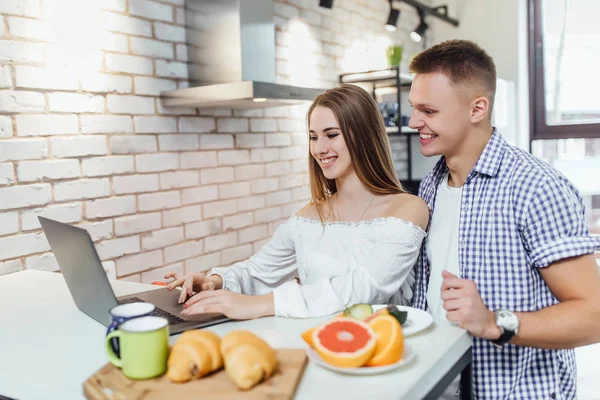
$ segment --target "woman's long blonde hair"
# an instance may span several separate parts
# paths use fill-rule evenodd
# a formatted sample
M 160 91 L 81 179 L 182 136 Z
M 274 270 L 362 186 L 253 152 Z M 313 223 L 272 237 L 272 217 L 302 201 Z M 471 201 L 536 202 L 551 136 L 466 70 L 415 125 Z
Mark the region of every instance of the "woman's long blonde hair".
M 310 118 L 314 109 L 319 106 L 329 108 L 335 116 L 350 154 L 352 164 L 356 173 L 362 184 L 375 194 L 393 194 L 406 193 L 399 180 L 392 161 L 390 143 L 386 132 L 384 123 L 376 102 L 366 91 L 358 86 L 350 84 L 344 84 L 338 87 L 328 90 L 321 94 L 314 100 L 307 113 L 307 131 L 310 130 Z M 316 207 L 321 218 L 321 214 L 317 206 L 318 202 L 327 199 L 337 191 L 335 180 L 327 179 L 318 163 L 311 154 L 309 146 L 309 170 L 311 194 L 311 201 Z

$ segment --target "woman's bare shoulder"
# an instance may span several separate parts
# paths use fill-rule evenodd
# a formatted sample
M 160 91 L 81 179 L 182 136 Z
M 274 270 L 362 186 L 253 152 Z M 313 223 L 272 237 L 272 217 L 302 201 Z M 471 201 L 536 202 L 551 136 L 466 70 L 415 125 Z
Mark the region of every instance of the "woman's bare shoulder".
M 429 210 L 427 205 L 420 197 L 406 193 L 393 195 L 386 216 L 393 216 L 410 222 L 424 230 L 426 230 L 429 222 Z
M 300 209 L 295 213 L 297 216 L 309 219 L 318 220 L 320 219 L 318 213 L 317 206 L 321 207 L 322 203 L 322 202 L 317 203 L 317 205 L 314 204 L 316 203 L 310 202 Z

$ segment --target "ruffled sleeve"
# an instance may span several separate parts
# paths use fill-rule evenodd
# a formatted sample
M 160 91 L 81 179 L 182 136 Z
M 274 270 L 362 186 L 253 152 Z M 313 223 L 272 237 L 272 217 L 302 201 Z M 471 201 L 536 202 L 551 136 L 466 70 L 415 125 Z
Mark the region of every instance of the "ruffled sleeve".
M 308 284 L 302 285 L 295 281 L 289 281 L 273 290 L 275 312 L 275 316 L 303 318 L 316 317 L 336 313 L 355 303 L 385 304 L 391 299 L 400 297 L 401 287 L 409 276 L 417 259 L 422 242 L 426 234 L 421 228 L 395 217 L 392 222 L 382 226 L 379 235 L 375 238 L 368 254 L 363 254 L 359 265 L 342 275 L 327 277 Z
M 293 230 L 294 219 L 290 218 L 287 222 L 278 227 L 271 240 L 256 254 L 245 261 L 239 262 L 229 267 L 223 267 L 213 268 L 209 274 L 219 275 L 223 280 L 223 289 L 245 294 L 256 295 L 269 293 L 285 282 L 293 279 L 296 275 L 296 257 Z

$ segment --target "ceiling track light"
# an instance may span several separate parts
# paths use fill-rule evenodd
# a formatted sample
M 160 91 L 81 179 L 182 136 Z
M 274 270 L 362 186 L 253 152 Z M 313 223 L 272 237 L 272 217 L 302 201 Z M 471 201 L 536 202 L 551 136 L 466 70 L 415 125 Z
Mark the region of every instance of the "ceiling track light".
M 397 29 L 397 23 L 399 18 L 400 12 L 399 10 L 393 8 L 392 5 L 392 1 L 390 0 L 390 10 L 387 21 L 384 27 L 388 32 L 395 32 Z
M 424 38 L 425 33 L 429 26 L 428 25 L 425 21 L 425 13 L 422 9 L 417 9 L 420 21 L 419 25 L 413 30 L 410 34 L 411 39 L 415 42 L 418 43 L 422 42 L 423 36 Z
M 459 21 L 448 16 L 448 5 L 442 5 L 435 7 L 430 7 L 417 0 L 389 0 L 390 6 L 390 13 L 388 17 L 388 22 L 386 22 L 385 29 L 389 31 L 395 31 L 400 11 L 393 8 L 393 1 L 402 2 L 415 8 L 420 18 L 419 24 L 411 33 L 411 39 L 417 42 L 421 42 L 425 33 L 429 26 L 425 21 L 425 16 L 433 16 L 454 26 L 459 26 Z M 392 19 L 394 10 L 395 12 L 395 20 Z
M 333 0 L 320 0 L 319 5 L 321 7 L 322 7 L 326 8 L 331 9 L 333 5 Z

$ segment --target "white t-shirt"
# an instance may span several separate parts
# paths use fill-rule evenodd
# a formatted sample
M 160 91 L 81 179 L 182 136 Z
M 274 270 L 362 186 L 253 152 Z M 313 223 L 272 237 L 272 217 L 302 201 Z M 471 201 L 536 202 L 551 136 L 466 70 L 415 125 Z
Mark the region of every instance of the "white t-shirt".
M 448 175 L 446 175 L 440 184 L 436 195 L 435 206 L 427 238 L 427 255 L 431 272 L 427 294 L 428 311 L 432 314 L 437 324 L 447 324 L 451 323 L 446 319 L 446 312 L 442 306 L 441 293 L 441 287 L 443 280 L 442 271 L 447 270 L 456 276 L 460 276 L 459 257 L 459 227 L 462 187 L 456 188 L 448 186 Z M 459 385 L 460 377 L 456 377 L 439 398 L 443 400 L 458 399 L 457 393 Z
M 462 187 L 456 188 L 448 186 L 448 174 L 440 183 L 436 196 L 434 210 L 427 238 L 427 256 L 430 268 L 430 275 L 427 296 L 428 310 L 433 316 L 436 323 L 449 323 L 446 318 L 446 312 L 442 306 L 441 293 L 441 287 L 443 280 L 442 271 L 446 270 L 455 275 L 460 277 L 459 258 L 459 227 Z

